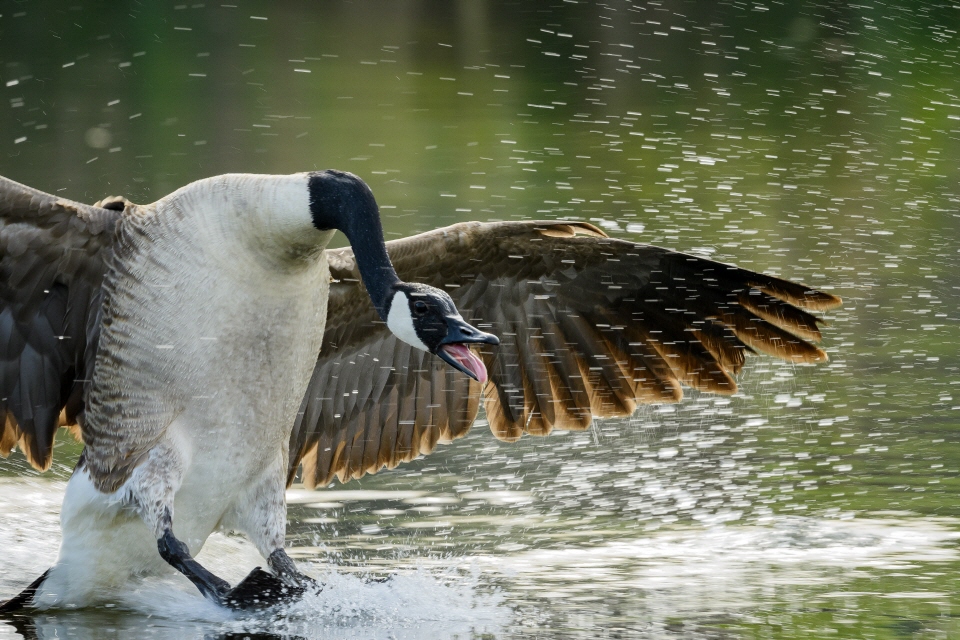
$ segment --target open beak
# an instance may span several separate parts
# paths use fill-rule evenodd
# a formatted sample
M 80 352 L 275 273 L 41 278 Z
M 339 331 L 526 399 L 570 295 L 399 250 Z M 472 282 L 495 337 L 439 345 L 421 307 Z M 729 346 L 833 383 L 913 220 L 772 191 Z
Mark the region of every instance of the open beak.
M 485 383 L 488 377 L 486 369 L 482 361 L 469 348 L 469 344 L 487 344 L 498 345 L 500 341 L 496 336 L 481 331 L 471 326 L 458 316 L 447 316 L 448 329 L 446 337 L 441 341 L 435 353 L 442 359 L 455 368 L 481 383 Z

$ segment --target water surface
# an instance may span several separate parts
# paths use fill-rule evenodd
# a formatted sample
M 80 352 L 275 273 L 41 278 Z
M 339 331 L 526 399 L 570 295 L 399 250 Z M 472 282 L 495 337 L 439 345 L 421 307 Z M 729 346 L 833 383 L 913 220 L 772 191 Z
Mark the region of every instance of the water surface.
M 111 607 L 87 612 L 54 612 L 0 627 L 0 636 L 81 637 L 240 637 L 256 633 L 293 637 L 674 637 L 678 638 L 947 637 L 960 636 L 957 558 L 960 383 L 957 318 L 960 100 L 956 75 L 959 9 L 948 3 L 640 2 L 581 3 L 435 2 L 201 3 L 127 6 L 78 0 L 75 5 L 25 1 L 0 8 L 0 132 L 0 175 L 88 203 L 116 193 L 147 203 L 194 179 L 231 171 L 279 173 L 334 167 L 359 173 L 376 192 L 390 238 L 464 220 L 571 218 L 590 220 L 617 237 L 688 251 L 819 286 L 845 299 L 824 333 L 830 363 L 812 369 L 752 358 L 733 398 L 689 394 L 682 405 L 644 408 L 630 420 L 597 422 L 590 430 L 502 445 L 479 423 L 468 437 L 404 467 L 315 493 L 292 489 L 288 540 L 294 556 L 328 588 L 279 617 L 235 619 L 209 606 L 181 579 L 144 584 Z M 53 473 L 39 478 L 16 454 L 0 465 L 0 542 L 6 558 L 0 593 L 11 594 L 46 568 L 56 556 L 58 499 L 80 448 L 64 436 Z M 259 561 L 251 546 L 237 537 L 215 536 L 202 554 L 205 563 L 234 581 Z

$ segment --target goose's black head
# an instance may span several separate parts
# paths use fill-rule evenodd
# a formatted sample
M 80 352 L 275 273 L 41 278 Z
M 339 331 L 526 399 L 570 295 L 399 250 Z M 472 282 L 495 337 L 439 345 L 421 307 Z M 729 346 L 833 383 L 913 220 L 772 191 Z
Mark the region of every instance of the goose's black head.
M 449 295 L 441 290 L 421 284 L 406 283 L 399 280 L 387 253 L 377 204 L 369 187 L 357 176 L 344 172 L 329 170 L 310 173 L 308 184 L 312 219 L 317 230 L 338 229 L 347 236 L 353 249 L 359 271 L 377 312 L 396 336 L 410 345 L 438 356 L 456 369 L 481 382 L 487 379 L 486 369 L 478 357 L 471 352 L 468 345 L 477 343 L 500 344 L 495 336 L 480 331 L 464 321 Z
M 394 291 L 388 307 L 386 321 L 389 329 L 399 338 L 410 345 L 438 356 L 455 368 L 481 383 L 486 382 L 487 374 L 484 364 L 468 347 L 472 344 L 500 344 L 496 336 L 480 331 L 463 320 L 450 296 L 444 291 L 426 285 L 400 282 L 393 286 Z

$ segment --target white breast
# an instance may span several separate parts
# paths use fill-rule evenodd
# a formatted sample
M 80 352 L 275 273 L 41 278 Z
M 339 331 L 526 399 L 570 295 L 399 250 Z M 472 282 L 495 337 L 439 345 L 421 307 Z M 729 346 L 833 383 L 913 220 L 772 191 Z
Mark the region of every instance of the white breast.
M 122 433 L 121 446 L 134 451 L 176 437 L 176 449 L 183 452 L 185 472 L 176 500 L 178 535 L 192 547 L 206 538 L 243 490 L 287 453 L 289 436 L 319 353 L 326 319 L 329 270 L 320 250 L 269 253 L 254 239 L 192 202 L 159 203 L 157 214 L 129 223 L 141 229 L 130 233 L 122 265 L 108 275 L 107 325 L 103 328 L 86 418 L 92 432 Z M 253 233 L 263 220 L 245 220 Z M 317 237 L 306 237 L 303 246 L 317 246 Z M 92 439 L 89 447 L 99 446 L 102 439 Z M 317 233 L 325 241 L 333 232 Z

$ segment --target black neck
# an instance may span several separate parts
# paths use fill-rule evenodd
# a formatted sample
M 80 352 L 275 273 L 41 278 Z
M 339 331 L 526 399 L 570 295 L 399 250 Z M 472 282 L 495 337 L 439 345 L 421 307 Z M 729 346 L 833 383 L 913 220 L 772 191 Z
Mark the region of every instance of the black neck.
M 320 230 L 336 229 L 344 233 L 350 242 L 362 280 L 381 319 L 386 320 L 387 308 L 394 286 L 400 281 L 386 251 L 379 210 L 371 190 L 361 179 L 351 174 L 331 170 L 311 174 L 309 180 L 310 206 L 314 224 Z

